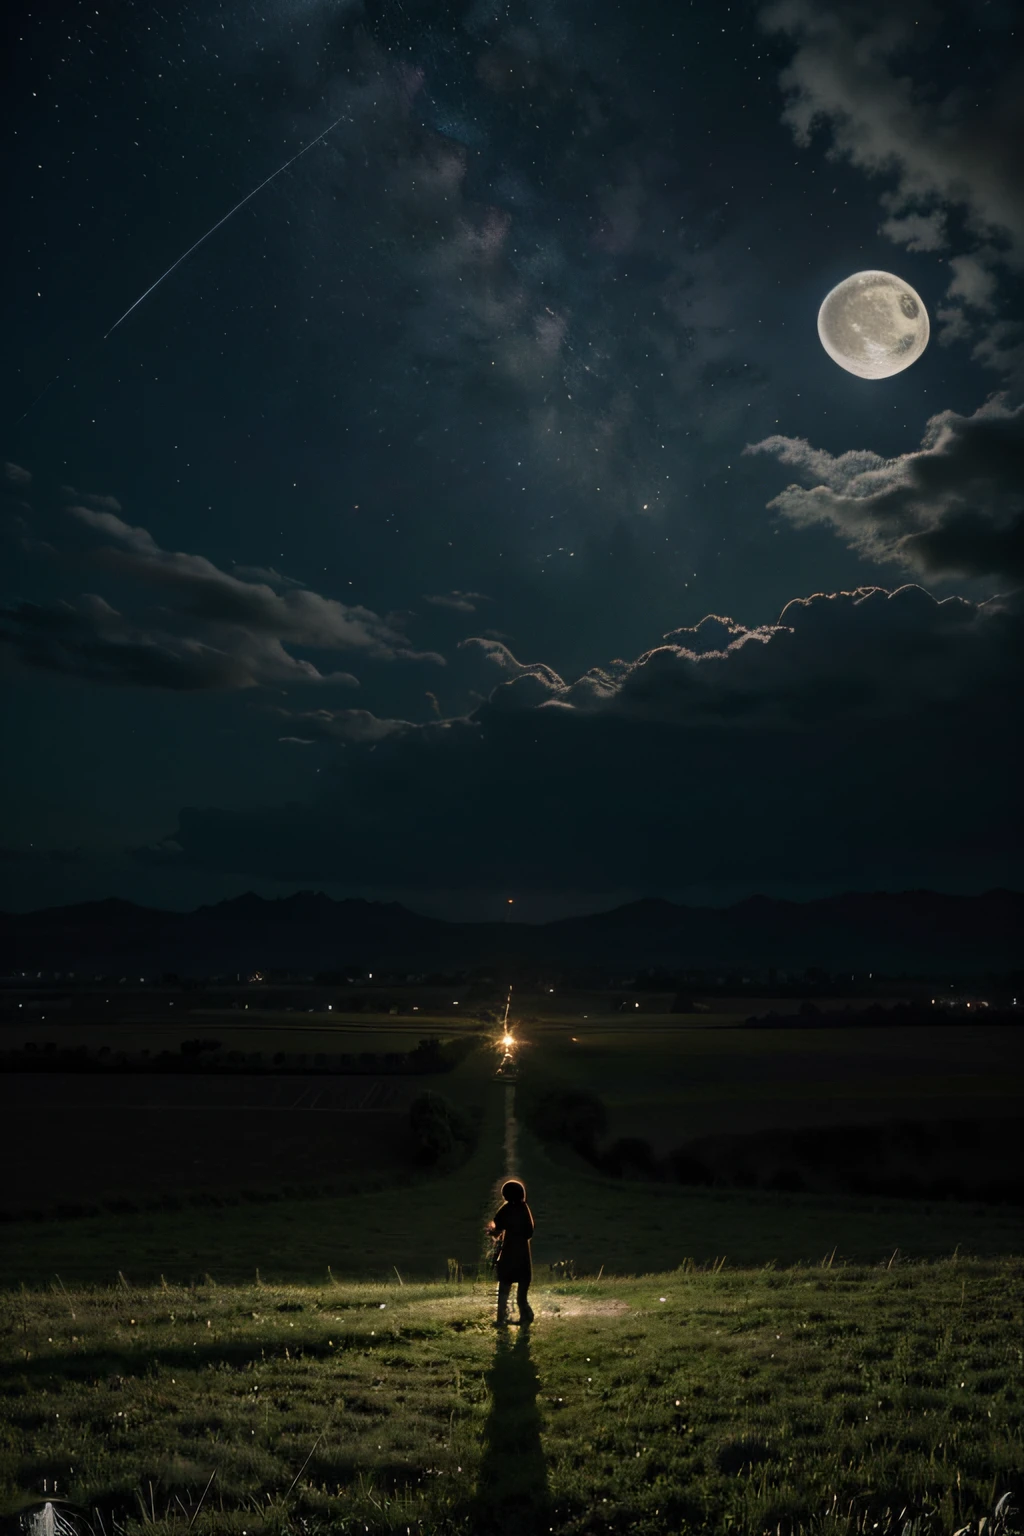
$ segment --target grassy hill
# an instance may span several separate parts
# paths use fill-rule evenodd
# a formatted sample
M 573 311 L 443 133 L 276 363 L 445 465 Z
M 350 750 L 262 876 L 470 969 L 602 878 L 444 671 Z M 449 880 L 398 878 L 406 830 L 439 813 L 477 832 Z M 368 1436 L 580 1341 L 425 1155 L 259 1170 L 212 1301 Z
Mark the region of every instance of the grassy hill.
M 481 1139 L 469 1161 L 442 1178 L 325 1199 L 290 1199 L 4 1225 L 0 1262 L 0 1507 L 44 1486 L 96 1510 L 105 1533 L 381 1536 L 586 1536 L 737 1532 L 778 1536 L 995 1536 L 1020 1528 L 1000 1497 L 1023 1498 L 1024 1283 L 1019 1212 L 1012 1207 L 789 1195 L 614 1181 L 550 1155 L 508 1116 L 508 1090 L 488 1081 Z M 482 1227 L 505 1169 L 525 1177 L 537 1220 L 534 1329 L 493 1329 L 493 1280 L 481 1261 Z M 580 1279 L 556 1280 L 549 1265 L 571 1259 Z
M 538 1286 L 536 1326 L 502 1336 L 491 1327 L 491 1299 L 484 1284 L 222 1285 L 37 1289 L 4 1301 L 1 1495 L 43 1484 L 98 1508 L 107 1531 L 227 1533 L 456 1533 L 545 1531 L 563 1536 L 618 1532 L 952 1532 L 988 1513 L 1007 1489 L 1021 1493 L 1021 1265 L 959 1258 L 918 1264 L 705 1270 Z

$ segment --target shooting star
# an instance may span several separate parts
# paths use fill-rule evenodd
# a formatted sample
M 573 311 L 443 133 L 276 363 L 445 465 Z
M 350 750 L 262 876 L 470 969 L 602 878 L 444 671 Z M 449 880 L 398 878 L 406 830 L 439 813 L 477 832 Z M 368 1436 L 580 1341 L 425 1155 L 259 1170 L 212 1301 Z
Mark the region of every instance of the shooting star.
M 157 288 L 197 249 L 241 208 L 271 182 L 290 167 L 310 149 L 320 142 L 344 120 L 342 115 L 244 197 L 179 257 L 113 324 L 103 337 L 104 342 L 153 291 Z
M 101 341 L 105 341 L 144 301 L 158 287 L 201 245 L 233 216 L 237 211 L 323 139 L 345 119 L 343 114 L 244 197 L 194 243 L 120 316 L 103 336 Z M 41 401 L 64 376 L 62 372 L 54 376 L 17 419 L 15 425 L 20 425 L 34 410 Z M 98 347 L 102 342 L 95 342 L 92 347 Z

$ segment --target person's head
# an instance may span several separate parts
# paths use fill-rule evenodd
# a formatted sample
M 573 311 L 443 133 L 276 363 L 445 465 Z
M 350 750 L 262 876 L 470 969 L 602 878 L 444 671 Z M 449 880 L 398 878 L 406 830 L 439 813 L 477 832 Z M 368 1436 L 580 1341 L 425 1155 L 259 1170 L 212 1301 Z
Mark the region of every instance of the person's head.
M 526 1197 L 525 1185 L 519 1180 L 511 1179 L 503 1183 L 501 1190 L 502 1198 L 508 1203 L 525 1203 Z

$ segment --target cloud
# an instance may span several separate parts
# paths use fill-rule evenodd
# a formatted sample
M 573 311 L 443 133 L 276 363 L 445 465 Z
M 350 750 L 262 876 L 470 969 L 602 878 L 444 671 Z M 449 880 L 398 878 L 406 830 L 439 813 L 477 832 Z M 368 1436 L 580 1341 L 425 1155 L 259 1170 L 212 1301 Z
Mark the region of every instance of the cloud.
M 271 568 L 243 565 L 233 565 L 232 573 L 240 580 L 265 584 L 276 590 L 295 588 L 304 588 L 306 584 L 296 579 L 284 575 Z
M 1024 272 L 1024 71 L 1016 48 L 997 79 L 945 90 L 936 86 L 930 57 L 947 40 L 960 47 L 960 22 L 956 6 L 948 15 L 920 0 L 894 8 L 880 0 L 778 0 L 760 13 L 763 27 L 791 38 L 796 50 L 779 78 L 787 100 L 783 116 L 800 145 L 807 145 L 818 127 L 831 132 L 832 154 L 890 183 L 881 200 L 889 216 L 881 225 L 882 233 L 916 251 L 936 251 L 946 243 L 947 213 L 955 212 L 974 248 L 953 255 L 949 297 L 988 310 L 1001 272 Z M 999 353 L 980 359 L 998 367 L 1007 360 Z
M 447 594 L 425 595 L 423 600 L 433 606 L 439 607 L 453 611 L 467 614 L 476 613 L 479 603 L 491 601 L 485 594 L 474 592 L 463 592 L 455 590 Z
M 3 479 L 8 486 L 21 490 L 27 489 L 31 484 L 33 478 L 29 470 L 11 462 L 4 462 L 3 467 Z
M 231 689 L 298 684 L 359 685 L 350 671 L 330 670 L 292 652 L 294 648 L 379 660 L 445 662 L 438 653 L 416 651 L 393 623 L 364 607 L 343 604 L 270 571 L 240 567 L 231 575 L 201 556 L 161 549 L 148 530 L 124 522 L 112 498 L 91 497 L 65 509 L 76 524 L 105 541 L 81 556 L 81 561 L 114 575 L 136 592 L 157 589 L 161 600 L 132 615 L 94 592 L 48 602 L 20 601 L 0 608 L 0 644 L 24 666 L 106 684 L 188 690 Z
M 305 733 L 301 736 L 283 736 L 278 740 L 308 744 L 319 742 L 333 742 L 374 743 L 394 734 L 413 728 L 407 721 L 382 719 L 363 709 L 293 711 L 281 709 L 278 713 L 292 722 Z
M 506 675 L 485 702 L 465 717 L 415 724 L 351 712 L 321 716 L 324 735 L 343 734 L 333 772 L 307 804 L 246 810 L 183 809 L 175 838 L 192 865 L 293 880 L 328 878 L 380 888 L 674 890 L 707 880 L 953 878 L 970 874 L 1011 879 L 1009 853 L 1021 823 L 1016 775 L 1020 690 L 1024 677 L 1024 610 L 1019 599 L 937 601 L 916 586 L 815 595 L 789 603 L 776 625 L 750 628 L 719 615 L 677 631 L 641 656 L 570 679 L 493 653 Z
M 946 218 L 939 210 L 928 214 L 913 213 L 893 217 L 883 222 L 879 230 L 895 243 L 905 245 L 911 252 L 929 252 L 943 249 L 947 243 Z
M 406 640 L 371 610 L 345 605 L 297 585 L 276 591 L 267 582 L 243 580 L 219 569 L 203 557 L 160 549 L 146 529 L 132 527 L 113 514 L 73 505 L 67 511 L 87 526 L 115 541 L 102 552 L 105 565 L 147 584 L 168 588 L 174 593 L 183 612 L 208 623 L 233 625 L 274 635 L 282 642 L 296 645 L 361 653 L 374 658 L 393 659 L 439 660 L 436 654 L 414 652 Z
M 954 257 L 949 264 L 955 274 L 947 291 L 949 298 L 962 300 L 967 306 L 978 310 L 991 311 L 994 307 L 994 302 L 997 286 L 996 276 L 985 260 L 985 253 Z
M 1015 584 L 1024 581 L 1024 407 L 1010 408 L 1004 396 L 995 396 L 968 418 L 948 409 L 930 418 L 919 450 L 887 460 L 867 450 L 834 455 L 812 448 L 805 440 L 775 435 L 747 447 L 743 452 L 772 454 L 813 483 L 806 487 L 791 485 L 769 504 L 798 526 L 829 525 L 864 557 L 894 562 L 928 577 L 987 577 Z
M 357 687 L 357 678 L 346 672 L 322 673 L 309 662 L 292 657 L 276 637 L 248 633 L 236 627 L 223 633 L 220 642 L 175 632 L 152 622 L 136 623 L 95 594 L 84 594 L 71 602 L 60 600 L 45 603 L 21 602 L 0 607 L 0 641 L 23 666 L 108 685 L 193 691 L 332 682 Z
M 18 846 L 6 845 L 0 846 L 0 864 L 8 865 L 50 863 L 64 866 L 86 863 L 85 852 L 80 848 L 57 847 L 53 848 L 38 848 L 31 844 Z

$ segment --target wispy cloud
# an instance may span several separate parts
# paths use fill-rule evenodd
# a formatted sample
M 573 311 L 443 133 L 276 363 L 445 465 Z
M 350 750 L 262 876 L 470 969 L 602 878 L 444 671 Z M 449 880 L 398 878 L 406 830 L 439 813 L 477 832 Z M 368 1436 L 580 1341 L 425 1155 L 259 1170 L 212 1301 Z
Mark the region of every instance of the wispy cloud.
M 475 613 L 481 603 L 490 602 L 489 598 L 484 594 L 476 592 L 464 592 L 455 590 L 445 594 L 424 595 L 423 600 L 430 605 L 455 612 L 467 614 Z
M 293 651 L 305 650 L 387 661 L 445 662 L 438 653 L 417 651 L 393 622 L 362 606 L 344 604 L 269 570 L 239 567 L 229 574 L 201 555 L 164 550 L 147 529 L 126 523 L 114 498 L 89 496 L 65 508 L 72 521 L 100 541 L 67 561 L 114 574 L 141 597 L 149 589 L 159 592 L 158 603 L 135 602 L 132 613 L 91 591 L 69 600 L 11 603 L 0 609 L 0 642 L 22 665 L 107 684 L 184 690 L 229 689 L 306 684 L 359 685 L 352 672 L 329 669 Z

